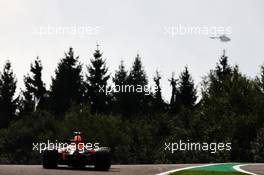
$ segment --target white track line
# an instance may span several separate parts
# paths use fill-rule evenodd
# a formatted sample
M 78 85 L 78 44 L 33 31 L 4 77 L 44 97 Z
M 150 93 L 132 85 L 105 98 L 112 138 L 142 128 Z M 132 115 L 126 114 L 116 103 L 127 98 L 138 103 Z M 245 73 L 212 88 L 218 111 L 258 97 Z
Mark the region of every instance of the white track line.
M 214 164 L 209 164 L 196 166 L 192 166 L 183 168 L 176 169 L 161 173 L 155 175 L 168 175 L 168 174 L 184 170 L 186 170 L 194 168 L 203 167 L 215 165 L 225 164 L 229 164 L 227 163 L 218 163 Z M 251 172 L 249 172 L 244 170 L 239 167 L 251 165 L 257 165 L 255 164 L 242 164 L 240 165 L 236 165 L 232 167 L 239 172 L 251 175 L 259 175 Z
M 186 170 L 194 168 L 204 167 L 208 166 L 217 165 L 219 164 L 207 164 L 205 165 L 192 166 L 188 167 L 182 168 L 172 170 L 157 174 L 155 175 L 167 175 L 171 173 L 178 172 L 179 171 Z
M 244 170 L 239 167 L 243 167 L 241 166 L 255 165 L 253 164 L 243 164 L 241 165 L 237 165 L 233 167 L 234 169 L 240 172 L 251 175 L 257 175 L 257 174 L 250 172 Z

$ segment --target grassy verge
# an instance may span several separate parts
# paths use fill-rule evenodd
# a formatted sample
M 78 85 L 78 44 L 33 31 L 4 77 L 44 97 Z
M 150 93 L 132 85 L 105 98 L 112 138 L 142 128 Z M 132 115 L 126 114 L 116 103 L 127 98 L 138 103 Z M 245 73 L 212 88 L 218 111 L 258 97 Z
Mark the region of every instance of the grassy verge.
M 200 171 L 184 170 L 186 171 L 181 171 L 170 174 L 171 175 L 245 175 L 244 173 L 234 172 L 224 172 L 208 171 Z

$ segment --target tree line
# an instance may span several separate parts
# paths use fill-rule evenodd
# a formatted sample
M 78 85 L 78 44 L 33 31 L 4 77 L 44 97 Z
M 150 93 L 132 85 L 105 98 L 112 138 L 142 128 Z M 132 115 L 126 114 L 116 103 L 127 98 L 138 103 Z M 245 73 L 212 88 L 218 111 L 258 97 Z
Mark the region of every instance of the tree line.
M 194 162 L 250 161 L 260 162 L 264 160 L 264 128 L 263 124 L 264 86 L 264 66 L 261 66 L 259 75 L 254 78 L 250 78 L 240 72 L 238 65 L 231 66 L 228 62 L 228 57 L 223 53 L 216 65 L 203 79 L 201 87 L 201 94 L 198 101 L 197 89 L 187 66 L 176 78 L 174 74 L 167 81 L 171 86 L 171 97 L 169 102 L 163 99 L 161 81 L 162 77 L 158 70 L 152 79 L 155 84 L 155 90 L 148 95 L 143 92 L 128 92 L 114 91 L 108 94 L 102 91 L 101 87 L 121 86 L 125 85 L 138 86 L 148 86 L 150 81 L 145 71 L 141 58 L 137 54 L 130 69 L 126 69 L 122 60 L 113 76 L 110 76 L 106 62 L 98 46 L 90 60 L 89 65 L 85 66 L 79 61 L 79 57 L 74 54 L 73 47 L 68 50 L 58 64 L 51 82 L 50 90 L 48 89 L 42 79 L 42 66 L 40 58 L 36 58 L 30 67 L 30 72 L 24 76 L 25 89 L 20 92 L 18 97 L 15 97 L 17 80 L 12 69 L 11 64 L 8 60 L 0 74 L 0 143 L 0 162 L 7 163 L 39 163 L 40 157 L 37 153 L 32 151 L 32 142 L 50 139 L 64 139 L 69 137 L 72 131 L 81 130 L 88 139 L 110 146 L 113 151 L 113 162 L 118 163 L 159 163 Z M 178 140 L 188 140 L 199 142 L 232 142 L 232 150 L 214 153 L 189 151 L 171 154 L 165 151 L 163 146 L 165 141 L 176 141 Z M 113 84 L 109 84 L 112 79 Z
M 18 97 L 15 98 L 16 86 L 17 81 L 15 76 L 11 67 L 11 63 L 7 61 L 1 74 L 0 84 L 1 114 L 1 128 L 8 127 L 10 121 L 21 118 L 25 114 L 34 112 L 38 110 L 46 110 L 56 115 L 56 119 L 63 119 L 65 113 L 71 106 L 85 104 L 89 103 L 91 107 L 91 113 L 116 113 L 128 116 L 136 114 L 144 114 L 153 113 L 158 111 L 175 113 L 181 105 L 190 107 L 194 107 L 197 97 L 196 90 L 187 66 L 178 79 L 173 76 L 168 80 L 172 87 L 172 93 L 170 103 L 166 103 L 162 97 L 160 81 L 161 77 L 158 70 L 153 78 L 156 90 L 149 95 L 144 94 L 143 90 L 140 92 L 124 92 L 120 91 L 107 94 L 103 91 L 99 91 L 101 87 L 111 88 L 109 82 L 111 78 L 115 86 L 130 85 L 134 87 L 148 85 L 148 79 L 143 66 L 140 56 L 137 55 L 130 71 L 127 71 L 122 60 L 119 66 L 113 77 L 111 77 L 101 52 L 98 47 L 95 51 L 89 65 L 86 67 L 88 74 L 83 75 L 83 66 L 75 55 L 71 47 L 63 59 L 61 59 L 55 71 L 55 77 L 52 77 L 51 89 L 47 89 L 42 79 L 42 66 L 41 61 L 38 56 L 31 65 L 30 69 L 30 73 L 24 76 L 24 80 L 25 90 L 22 90 Z

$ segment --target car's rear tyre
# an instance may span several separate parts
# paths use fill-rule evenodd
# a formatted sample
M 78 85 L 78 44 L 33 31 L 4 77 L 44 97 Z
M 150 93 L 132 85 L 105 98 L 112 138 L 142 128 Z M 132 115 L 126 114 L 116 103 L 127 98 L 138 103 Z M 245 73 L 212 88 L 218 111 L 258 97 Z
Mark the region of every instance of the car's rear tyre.
M 49 169 L 56 168 L 57 168 L 58 162 L 58 154 L 57 150 L 45 150 L 43 154 L 43 168 Z
M 74 161 L 72 161 L 70 165 L 74 168 L 76 168 L 80 169 L 85 168 L 87 160 L 86 162 L 86 156 L 84 155 L 82 155 L 78 152 L 77 152 L 73 154 L 74 158 L 75 156 Z
M 108 171 L 110 169 L 111 165 L 111 157 L 109 152 L 97 152 L 95 155 L 94 163 L 95 165 L 95 169 L 97 170 L 104 171 Z

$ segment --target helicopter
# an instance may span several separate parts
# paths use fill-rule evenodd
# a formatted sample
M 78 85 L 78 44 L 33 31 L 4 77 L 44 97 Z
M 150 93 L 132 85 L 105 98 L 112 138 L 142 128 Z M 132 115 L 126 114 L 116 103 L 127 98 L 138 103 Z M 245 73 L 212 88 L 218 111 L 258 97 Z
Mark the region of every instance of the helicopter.
M 222 42 L 227 42 L 231 41 L 231 39 L 225 35 L 221 35 L 217 37 L 210 37 L 208 38 L 214 39 L 218 39 Z

